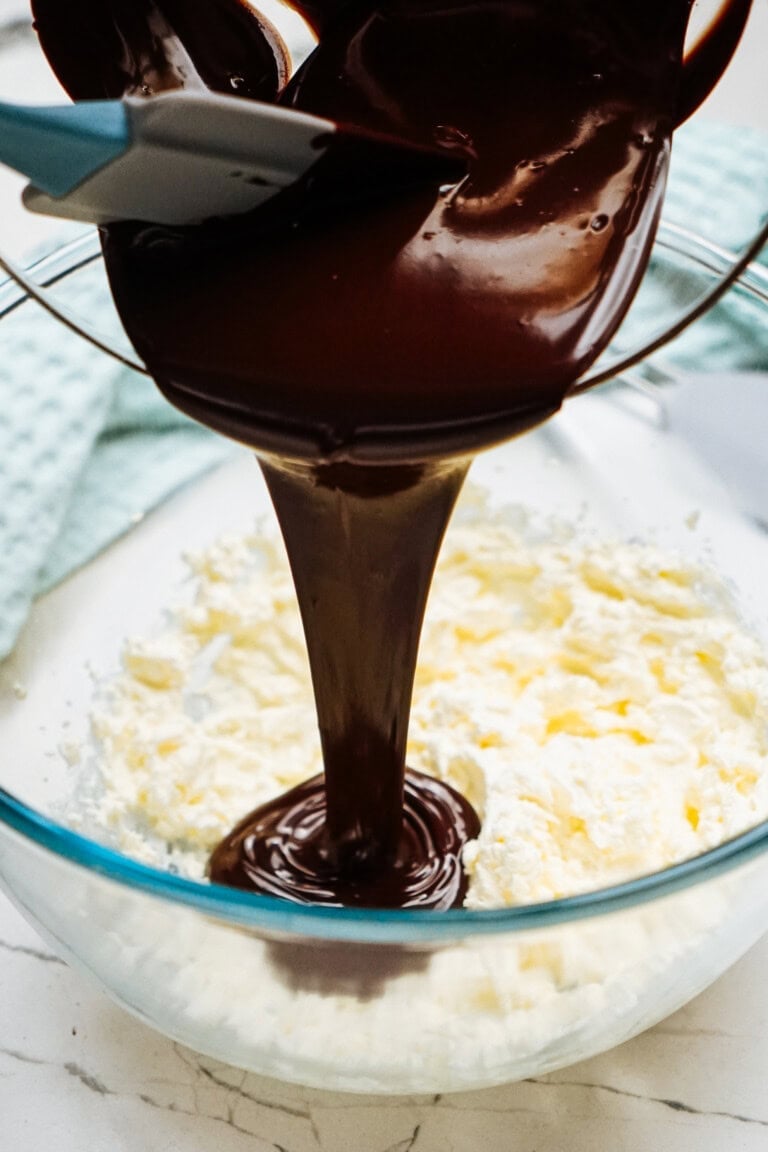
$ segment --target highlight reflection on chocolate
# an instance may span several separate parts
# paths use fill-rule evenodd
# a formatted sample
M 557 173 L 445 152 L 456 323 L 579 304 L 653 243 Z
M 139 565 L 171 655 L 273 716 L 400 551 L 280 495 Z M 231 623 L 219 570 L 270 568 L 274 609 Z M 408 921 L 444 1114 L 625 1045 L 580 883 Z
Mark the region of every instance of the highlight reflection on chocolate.
M 479 820 L 468 802 L 455 791 L 428 776 L 407 772 L 396 844 L 384 868 L 377 854 L 369 863 L 359 858 L 360 842 L 354 845 L 359 857 L 350 861 L 327 825 L 325 780 L 322 776 L 306 782 L 247 816 L 216 850 L 211 858 L 210 872 L 217 882 L 303 903 L 386 908 L 460 907 L 468 887 L 460 860 L 463 844 L 479 835 Z
M 213 856 L 211 877 L 299 900 L 448 907 L 461 903 L 462 886 L 443 883 L 478 824 L 467 804 L 440 784 L 404 777 L 407 724 L 421 621 L 439 544 L 473 452 L 546 420 L 616 331 L 643 274 L 660 210 L 679 95 L 683 41 L 692 0 L 647 0 L 641 5 L 604 0 L 413 0 L 295 3 L 322 35 L 315 53 L 286 85 L 279 40 L 238 0 L 33 0 L 41 41 L 63 83 L 78 98 L 196 84 L 281 103 L 462 157 L 469 173 L 456 187 L 434 181 L 359 202 L 327 195 L 309 179 L 249 216 L 173 233 L 128 223 L 106 229 L 103 246 L 113 293 L 127 332 L 167 398 L 195 418 L 258 451 L 288 549 L 308 643 L 325 764 L 325 795 L 316 782 L 254 814 Z M 418 894 L 394 874 L 404 858 L 417 862 Z M 412 813 L 430 807 L 430 837 L 412 837 Z M 277 833 L 279 851 L 265 847 Z

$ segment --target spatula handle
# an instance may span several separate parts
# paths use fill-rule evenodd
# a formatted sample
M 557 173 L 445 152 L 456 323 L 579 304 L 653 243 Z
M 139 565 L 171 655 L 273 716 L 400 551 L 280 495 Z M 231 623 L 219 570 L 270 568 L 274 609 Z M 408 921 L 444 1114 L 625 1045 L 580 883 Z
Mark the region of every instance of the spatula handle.
M 121 101 L 89 101 L 71 105 L 41 107 L 0 103 L 0 162 L 20 172 L 32 180 L 36 186 L 52 196 L 62 196 L 127 150 L 131 141 L 130 123 L 126 108 Z

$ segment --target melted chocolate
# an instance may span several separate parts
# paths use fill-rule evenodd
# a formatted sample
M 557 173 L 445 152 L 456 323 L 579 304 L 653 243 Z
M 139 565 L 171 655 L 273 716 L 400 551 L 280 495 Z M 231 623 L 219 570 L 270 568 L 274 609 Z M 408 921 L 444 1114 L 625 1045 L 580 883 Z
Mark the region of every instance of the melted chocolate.
M 469 804 L 442 784 L 405 772 L 405 741 L 420 627 L 437 551 L 472 452 L 546 420 L 616 331 L 643 273 L 659 216 L 675 117 L 687 101 L 680 88 L 682 48 L 691 0 L 476 0 L 309 1 L 297 5 L 322 36 L 317 49 L 293 79 L 282 88 L 283 59 L 276 36 L 236 0 L 33 0 L 41 40 L 59 76 L 74 96 L 103 96 L 193 84 L 269 99 L 461 158 L 469 172 L 457 186 L 441 187 L 438 175 L 378 197 L 338 197 L 339 182 L 307 179 L 249 216 L 177 232 L 125 223 L 105 230 L 104 253 L 116 302 L 129 335 L 166 396 L 189 415 L 257 449 L 286 541 L 307 638 L 326 774 L 249 815 L 213 854 L 209 873 L 214 880 L 296 900 L 383 906 L 455 907 L 463 899 L 460 848 L 479 828 Z M 706 53 L 700 64 L 690 104 L 707 85 Z
M 210 864 L 210 874 L 217 882 L 303 903 L 317 903 L 335 906 L 444 908 L 461 906 L 468 887 L 461 863 L 461 852 L 466 842 L 478 835 L 481 826 L 473 809 L 457 792 L 428 776 L 406 772 L 397 849 L 384 868 L 379 859 L 370 867 L 359 861 L 352 867 L 338 861 L 338 845 L 327 822 L 325 781 L 322 775 L 296 788 L 247 816 L 214 852 Z
M 277 31 L 244 0 L 39 0 L 32 0 L 32 11 L 40 41 L 61 83 L 74 100 L 117 98 L 126 95 L 150 96 L 170 89 L 204 87 L 227 94 L 272 102 L 289 75 L 289 55 Z
M 458 186 L 441 192 L 438 181 L 384 201 L 339 207 L 303 185 L 247 218 L 158 239 L 157 230 L 128 226 L 110 231 L 105 250 L 115 297 L 130 336 L 168 398 L 191 415 L 266 452 L 284 457 L 389 462 L 467 453 L 524 430 L 557 410 L 567 390 L 601 351 L 617 327 L 643 274 L 660 208 L 668 160 L 687 2 L 656 0 L 619 17 L 608 0 L 450 2 L 434 4 L 348 5 L 331 21 L 319 47 L 279 97 L 286 104 L 469 158 L 469 176 Z

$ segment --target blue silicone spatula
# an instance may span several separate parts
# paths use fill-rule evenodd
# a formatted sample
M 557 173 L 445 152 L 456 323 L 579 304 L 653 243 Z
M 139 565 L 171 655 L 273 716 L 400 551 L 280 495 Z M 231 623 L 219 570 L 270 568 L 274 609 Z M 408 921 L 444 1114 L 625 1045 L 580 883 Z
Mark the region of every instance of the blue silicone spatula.
M 464 164 L 454 156 L 354 129 L 292 109 L 200 91 L 173 91 L 148 98 L 85 102 L 53 107 L 32 107 L 0 103 L 0 161 L 31 179 L 22 197 L 27 208 L 38 213 L 101 224 L 127 219 L 173 226 L 191 225 L 212 218 L 246 213 L 308 174 L 332 148 L 343 158 L 344 185 L 338 192 L 345 197 L 365 196 L 384 187 L 430 180 L 453 182 L 461 176 Z

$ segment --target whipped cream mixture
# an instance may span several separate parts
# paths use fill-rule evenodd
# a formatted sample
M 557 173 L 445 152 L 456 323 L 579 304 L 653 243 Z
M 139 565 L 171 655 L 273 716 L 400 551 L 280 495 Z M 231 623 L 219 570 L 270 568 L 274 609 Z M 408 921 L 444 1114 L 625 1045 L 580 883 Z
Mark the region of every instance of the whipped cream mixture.
M 482 834 L 464 850 L 470 881 L 467 907 L 486 908 L 553 899 L 619 882 L 698 854 L 768 817 L 768 668 L 759 643 L 738 619 L 726 589 L 712 574 L 650 544 L 617 542 L 534 520 L 518 508 L 491 512 L 476 488 L 464 495 L 444 544 L 423 632 L 410 730 L 408 764 L 455 785 L 483 817 Z M 145 862 L 202 878 L 208 853 L 245 813 L 319 771 L 322 765 L 303 636 L 291 579 L 277 530 L 265 521 L 250 536 L 225 539 L 190 560 L 191 589 L 152 636 L 126 641 L 121 672 L 100 684 L 92 720 L 95 743 L 72 822 Z

